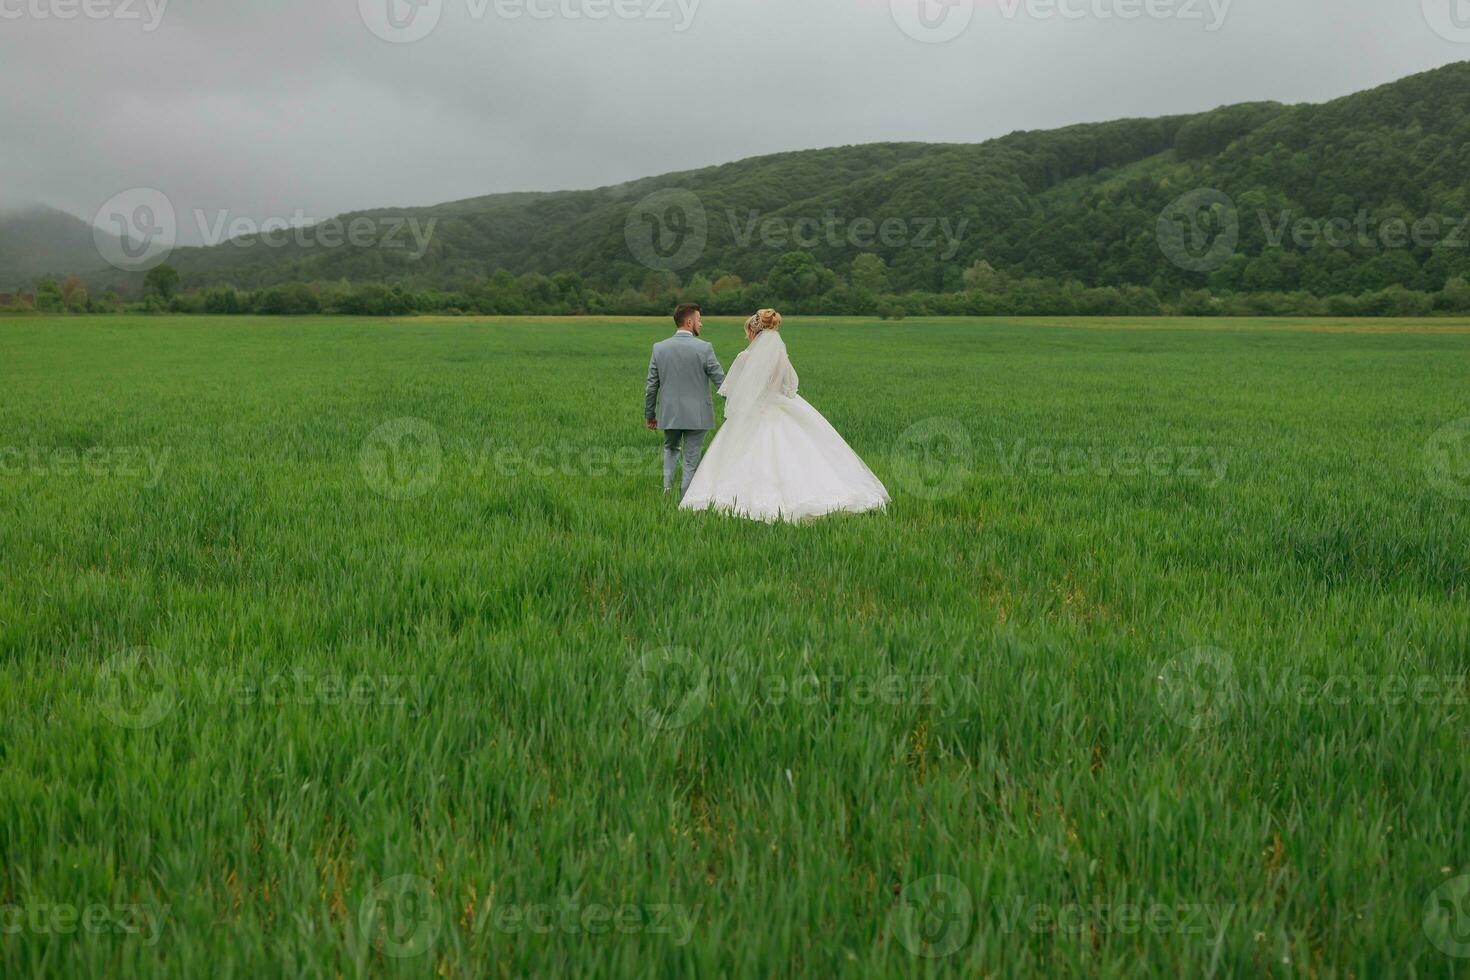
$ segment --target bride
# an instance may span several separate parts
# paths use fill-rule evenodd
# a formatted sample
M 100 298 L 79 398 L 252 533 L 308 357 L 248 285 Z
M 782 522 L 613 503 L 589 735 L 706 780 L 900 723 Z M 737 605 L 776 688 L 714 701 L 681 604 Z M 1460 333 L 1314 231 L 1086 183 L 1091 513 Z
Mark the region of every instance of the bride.
M 680 505 L 688 510 L 715 510 L 763 521 L 797 521 L 837 512 L 861 512 L 884 508 L 890 499 L 886 489 L 823 416 L 797 394 L 798 380 L 779 332 L 783 318 L 773 309 L 762 309 L 745 323 L 749 347 L 737 357 L 719 392 L 726 400 L 726 423 L 717 434 Z

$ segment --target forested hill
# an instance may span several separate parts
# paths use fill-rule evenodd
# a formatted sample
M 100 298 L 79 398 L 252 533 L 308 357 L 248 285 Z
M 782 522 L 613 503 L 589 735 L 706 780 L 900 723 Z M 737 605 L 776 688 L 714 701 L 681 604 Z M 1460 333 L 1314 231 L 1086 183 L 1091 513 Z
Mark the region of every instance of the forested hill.
M 1206 287 L 1220 293 L 1302 290 L 1353 295 L 1397 285 L 1433 293 L 1470 268 L 1470 230 L 1460 227 L 1470 213 L 1470 63 L 1460 63 L 1324 104 L 1245 103 L 1191 116 L 1128 120 L 1009 135 L 980 144 L 881 144 L 787 153 L 588 191 L 496 195 L 426 208 L 364 212 L 353 217 L 414 219 L 421 230 L 436 222 L 421 258 L 408 231 L 399 232 L 392 248 L 370 245 L 318 246 L 311 238 L 274 248 L 226 245 L 176 251 L 171 259 L 186 288 L 227 283 L 249 290 L 280 282 L 375 281 L 470 292 L 496 273 L 576 273 L 583 286 L 604 292 L 646 289 L 651 269 L 629 242 L 648 215 L 629 214 L 656 191 L 691 191 L 704 215 L 708 242 L 673 273 L 684 284 L 736 275 L 747 283 L 767 281 L 783 253 L 810 252 L 820 267 L 787 286 L 793 291 L 839 288 L 854 277 L 854 260 L 866 251 L 886 260 L 886 291 L 956 292 L 966 288 L 965 272 L 982 260 L 1003 275 L 1105 286 L 1147 286 L 1163 298 Z M 1178 261 L 1179 243 L 1160 242 L 1160 219 L 1181 196 L 1204 188 L 1222 193 L 1202 200 L 1233 208 L 1240 244 L 1215 260 L 1194 261 L 1231 217 L 1218 206 L 1184 226 L 1185 262 Z M 662 208 L 664 256 L 697 232 L 686 215 Z M 1329 243 L 1299 231 L 1302 222 L 1336 223 L 1352 233 Z M 1418 231 L 1399 241 L 1397 220 Z M 688 196 L 671 199 L 688 212 Z

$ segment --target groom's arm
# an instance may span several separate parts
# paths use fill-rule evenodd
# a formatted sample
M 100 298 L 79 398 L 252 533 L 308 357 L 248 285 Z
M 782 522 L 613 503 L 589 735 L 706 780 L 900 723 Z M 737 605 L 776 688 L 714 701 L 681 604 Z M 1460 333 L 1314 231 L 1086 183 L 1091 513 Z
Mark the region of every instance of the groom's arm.
M 656 415 L 657 397 L 660 385 L 659 373 L 655 356 L 650 359 L 646 383 L 645 398 L 645 421 L 652 427 L 656 422 Z
M 705 363 L 705 370 L 717 390 L 724 384 L 725 375 L 712 345 L 707 347 Z

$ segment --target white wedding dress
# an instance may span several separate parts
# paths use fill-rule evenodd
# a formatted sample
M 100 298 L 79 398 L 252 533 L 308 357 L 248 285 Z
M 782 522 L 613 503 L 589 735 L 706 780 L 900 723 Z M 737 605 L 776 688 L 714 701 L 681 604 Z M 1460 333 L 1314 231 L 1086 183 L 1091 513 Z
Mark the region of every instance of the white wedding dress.
M 726 400 L 726 421 L 707 451 L 680 506 L 689 510 L 715 510 L 765 522 L 805 520 L 836 512 L 862 512 L 884 508 L 890 499 L 884 486 L 818 411 L 797 394 L 798 380 L 779 332 L 763 331 L 734 362 L 719 392 Z

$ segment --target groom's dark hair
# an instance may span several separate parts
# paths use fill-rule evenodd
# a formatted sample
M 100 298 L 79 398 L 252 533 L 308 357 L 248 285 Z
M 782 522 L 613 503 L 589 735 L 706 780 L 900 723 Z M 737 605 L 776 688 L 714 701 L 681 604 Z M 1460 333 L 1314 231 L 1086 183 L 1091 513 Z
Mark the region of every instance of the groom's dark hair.
M 677 306 L 674 312 L 673 317 L 677 328 L 681 328 L 696 314 L 702 313 L 701 307 L 697 304 L 691 303 L 685 303 Z

